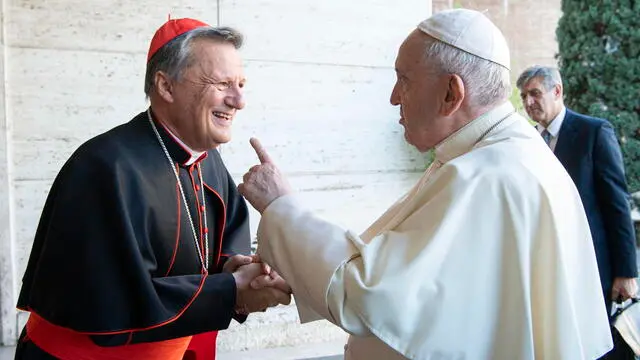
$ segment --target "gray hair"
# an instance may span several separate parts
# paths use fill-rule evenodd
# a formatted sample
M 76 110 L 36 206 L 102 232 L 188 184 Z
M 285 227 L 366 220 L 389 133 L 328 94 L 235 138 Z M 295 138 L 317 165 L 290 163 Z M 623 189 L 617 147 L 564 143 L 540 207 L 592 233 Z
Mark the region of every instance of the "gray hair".
M 548 66 L 535 65 L 524 70 L 517 80 L 516 85 L 522 91 L 522 87 L 532 79 L 535 78 L 540 78 L 545 89 L 547 91 L 551 90 L 555 85 L 562 85 L 562 79 L 559 71 L 557 68 Z
M 497 104 L 508 99 L 511 93 L 511 82 L 509 69 L 487 60 L 481 58 L 437 40 L 433 39 L 429 39 L 426 47 L 425 58 L 435 62 L 438 68 L 443 72 L 459 75 L 462 79 L 467 90 L 469 98 L 471 104 L 477 106 L 487 106 Z
M 209 39 L 224 43 L 230 43 L 237 49 L 241 48 L 243 41 L 243 35 L 235 29 L 228 27 L 200 27 L 176 37 L 160 48 L 151 58 L 147 64 L 145 77 L 144 92 L 148 98 L 155 86 L 154 81 L 155 74 L 159 71 L 165 72 L 171 80 L 179 80 L 184 70 L 193 65 L 193 61 L 191 45 L 196 39 Z

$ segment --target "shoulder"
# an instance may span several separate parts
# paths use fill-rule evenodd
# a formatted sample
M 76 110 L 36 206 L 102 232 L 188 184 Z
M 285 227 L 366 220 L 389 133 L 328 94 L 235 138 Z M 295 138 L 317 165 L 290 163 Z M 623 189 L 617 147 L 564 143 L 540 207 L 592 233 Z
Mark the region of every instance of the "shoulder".
M 135 164 L 137 160 L 143 161 L 142 154 L 148 146 L 151 133 L 145 135 L 144 126 L 145 124 L 140 114 L 128 122 L 96 136 L 86 141 L 77 148 L 64 165 L 61 171 L 78 170 L 84 170 L 96 174 L 104 174 L 119 166 L 130 164 Z
M 587 126 L 598 129 L 603 127 L 611 127 L 611 123 L 606 119 L 594 117 L 579 113 L 567 108 L 566 118 L 571 118 L 575 121 L 579 122 L 583 126 Z
M 476 184 L 484 187 L 488 186 L 497 189 L 502 189 L 501 193 L 507 193 L 524 197 L 536 196 L 550 185 L 567 190 L 573 185 L 572 181 L 553 153 L 537 146 L 537 142 L 530 142 L 520 139 L 513 139 L 509 141 L 504 141 L 477 148 L 466 154 L 451 161 L 448 165 L 455 169 L 458 183 Z
M 470 152 L 451 161 L 444 165 L 442 168 L 455 174 L 455 182 L 459 184 L 465 183 L 486 186 L 504 186 L 509 187 L 513 184 L 519 184 L 524 185 L 532 183 L 532 178 L 528 175 L 528 171 L 522 162 L 518 161 L 518 157 L 508 153 L 501 149 L 494 146 L 487 146 L 475 149 Z M 513 149 L 513 151 L 519 151 L 519 149 Z

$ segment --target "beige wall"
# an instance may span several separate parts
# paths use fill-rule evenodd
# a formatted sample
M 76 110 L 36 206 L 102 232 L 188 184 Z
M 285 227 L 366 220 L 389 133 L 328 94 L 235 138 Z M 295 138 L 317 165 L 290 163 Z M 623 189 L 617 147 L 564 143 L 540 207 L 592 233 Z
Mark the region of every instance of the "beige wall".
M 462 7 L 480 11 L 487 10 L 487 14 L 498 26 L 502 31 L 507 39 L 511 52 L 512 74 L 514 81 L 521 72 L 527 67 L 534 64 L 549 65 L 556 65 L 555 55 L 558 50 L 555 34 L 557 23 L 561 15 L 561 0 L 433 0 L 433 13 L 446 9 L 457 7 Z
M 387 103 L 394 79 L 393 62 L 398 45 L 415 24 L 430 14 L 431 0 L 349 0 L 302 1 L 298 0 L 181 0 L 167 1 L 135 0 L 2 0 L 0 51 L 0 205 L 0 327 L 2 344 L 12 344 L 25 316 L 16 317 L 15 302 L 41 208 L 56 173 L 73 150 L 88 138 L 126 121 L 146 107 L 142 90 L 146 51 L 153 32 L 170 14 L 174 17 L 190 16 L 215 24 L 236 26 L 246 34 L 247 107 L 236 120 L 234 140 L 220 150 L 236 179 L 257 160 L 247 144 L 249 136 L 259 136 L 312 207 L 325 216 L 360 231 L 408 187 L 426 166 L 427 159 L 405 145 L 398 121 L 398 111 Z M 510 43 L 514 78 L 526 66 L 534 63 L 553 64 L 557 47 L 553 31 L 560 14 L 560 0 L 433 0 L 433 11 L 459 6 L 489 11 L 489 16 L 500 26 Z M 345 334 L 324 321 L 299 326 L 293 305 L 255 315 L 243 326 L 234 325 L 220 336 L 221 351 L 228 351 L 342 339 Z M 258 215 L 252 211 L 252 226 L 257 225 Z
M 404 144 L 401 128 L 397 123 L 398 111 L 387 103 L 394 79 L 393 62 L 399 43 L 416 24 L 431 13 L 430 0 L 406 0 L 390 3 L 386 0 L 328 0 L 315 2 L 294 0 L 185 0 L 163 1 L 139 0 L 3 0 L 3 32 L 0 61 L 1 92 L 0 103 L 0 296 L 3 344 L 11 344 L 26 317 L 13 309 L 40 213 L 54 176 L 74 149 L 86 139 L 128 120 L 146 107 L 142 89 L 147 45 L 154 31 L 168 17 L 196 17 L 214 24 L 237 26 L 246 36 L 247 107 L 236 119 L 234 141 L 220 149 L 233 175 L 237 177 L 257 161 L 248 144 L 249 136 L 259 136 L 312 207 L 327 217 L 360 231 L 408 187 L 424 168 L 428 160 Z M 220 348 L 225 351 L 340 339 L 345 335 L 327 322 L 299 325 L 294 307 L 288 305 L 252 317 L 246 326 L 234 326 L 220 335 Z M 252 212 L 252 226 L 257 224 L 257 214 Z

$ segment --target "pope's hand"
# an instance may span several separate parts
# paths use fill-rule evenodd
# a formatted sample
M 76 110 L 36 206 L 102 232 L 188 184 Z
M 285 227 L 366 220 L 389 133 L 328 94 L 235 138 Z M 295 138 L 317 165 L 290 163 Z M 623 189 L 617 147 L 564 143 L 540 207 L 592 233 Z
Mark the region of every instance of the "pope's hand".
M 236 284 L 236 300 L 235 309 L 237 313 L 243 314 L 247 314 L 258 311 L 263 311 L 267 308 L 281 304 L 288 305 L 291 300 L 290 293 L 278 289 L 274 287 L 267 287 L 259 289 L 252 288 L 250 284 L 255 278 L 264 274 L 262 264 L 258 263 L 251 263 L 251 264 L 240 266 L 233 274 Z
M 243 183 L 238 185 L 238 190 L 249 202 L 255 209 L 261 213 L 266 209 L 271 202 L 282 196 L 292 193 L 292 189 L 287 180 L 282 174 L 258 140 L 254 137 L 250 141 L 261 163 L 252 167 L 243 177 Z

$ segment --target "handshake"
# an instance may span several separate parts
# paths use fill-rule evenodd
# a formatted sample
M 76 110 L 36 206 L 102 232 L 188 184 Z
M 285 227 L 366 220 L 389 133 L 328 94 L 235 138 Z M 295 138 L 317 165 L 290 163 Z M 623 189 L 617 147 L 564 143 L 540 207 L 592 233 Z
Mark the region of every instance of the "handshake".
M 236 284 L 236 300 L 235 309 L 236 313 L 246 315 L 253 312 L 264 311 L 269 307 L 277 306 L 279 304 L 288 305 L 291 300 L 291 288 L 287 284 L 277 273 L 266 264 L 261 262 L 258 256 L 234 255 L 227 260 L 223 267 L 223 272 L 231 273 L 234 277 Z

